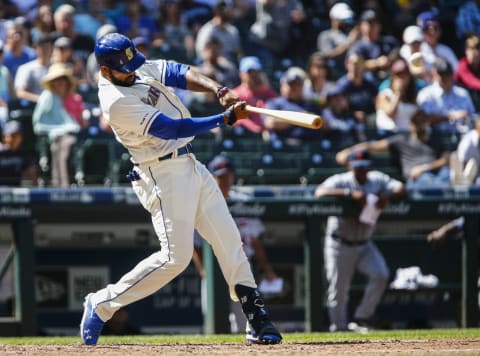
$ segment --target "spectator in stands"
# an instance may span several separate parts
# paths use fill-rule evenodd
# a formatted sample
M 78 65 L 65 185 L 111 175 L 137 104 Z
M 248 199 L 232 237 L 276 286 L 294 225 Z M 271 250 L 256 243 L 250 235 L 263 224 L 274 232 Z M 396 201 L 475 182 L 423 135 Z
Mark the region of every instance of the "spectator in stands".
M 290 67 L 282 76 L 280 80 L 280 96 L 269 100 L 265 103 L 265 107 L 271 109 L 296 111 L 301 112 L 312 111 L 308 104 L 303 98 L 303 87 L 306 76 L 305 71 L 299 67 Z M 264 116 L 264 124 L 267 131 L 268 129 L 268 139 L 273 140 L 275 137 L 287 139 L 290 144 L 297 145 L 301 144 L 303 140 L 319 138 L 319 130 L 309 129 L 293 125 L 270 116 Z
M 188 27 L 192 33 L 195 38 L 200 27 L 207 22 L 213 17 L 212 6 L 209 1 L 195 0 L 181 0 L 182 14 L 182 20 Z
M 325 131 L 325 135 L 336 149 L 344 148 L 365 140 L 365 128 L 363 123 L 358 123 L 350 109 L 347 97 L 340 87 L 333 87 L 327 94 L 326 106 L 322 113 L 322 115 L 324 122 L 321 129 Z
M 476 104 L 477 111 L 480 110 L 480 35 L 476 34 L 471 34 L 466 38 L 465 45 L 465 56 L 459 60 L 459 64 L 454 76 L 455 82 L 469 91 L 472 97 L 477 99 Z
M 198 67 L 207 72 L 213 72 L 215 77 L 222 84 L 233 88 L 239 84 L 239 77 L 236 64 L 226 57 L 222 55 L 221 42 L 214 37 L 212 37 L 207 42 L 202 50 L 201 57 L 202 62 Z
M 52 63 L 62 63 L 66 64 L 71 67 L 74 75 L 78 82 L 78 85 L 83 88 L 87 83 L 85 65 L 82 60 L 76 59 L 73 55 L 73 51 L 72 42 L 70 38 L 63 36 L 56 39 L 54 43 L 52 57 Z
M 307 74 L 307 77 L 304 83 L 303 92 L 303 97 L 311 106 L 316 112 L 320 113 L 326 103 L 327 92 L 334 87 L 335 83 L 329 80 L 329 70 L 327 61 L 319 52 L 315 52 L 309 56 L 306 70 Z
M 37 185 L 38 172 L 32 159 L 23 148 L 23 135 L 21 123 L 19 121 L 9 120 L 5 125 L 2 131 L 3 138 L 0 147 L 0 186 L 21 186 L 24 179 L 27 179 L 31 185 Z
M 212 39 L 216 39 L 219 42 L 221 50 L 220 54 L 231 62 L 236 63 L 243 53 L 242 45 L 240 35 L 238 29 L 231 23 L 233 7 L 228 1 L 219 1 L 213 8 L 213 18 L 202 26 L 197 33 L 195 46 L 197 58 L 202 58 L 203 53 L 206 46 Z
M 77 84 L 76 88 L 83 93 L 88 89 L 85 67 L 81 61 L 73 57 L 73 53 L 72 42 L 70 38 L 63 36 L 56 39 L 53 46 L 52 63 L 60 63 L 65 65 L 71 69 Z M 89 122 L 83 118 L 83 111 L 85 107 L 83 99 L 79 92 L 74 90 L 63 101 L 64 106 L 68 113 L 72 116 L 82 129 L 88 126 Z
M 94 39 L 99 28 L 104 24 L 109 22 L 110 20 L 105 14 L 105 0 L 85 0 L 76 7 L 76 11 L 74 17 L 75 31 L 79 33 L 85 34 Z
M 130 38 L 141 36 L 145 37 L 149 42 L 153 39 L 155 34 L 158 32 L 157 26 L 152 14 L 146 12 L 140 0 L 130 0 L 125 3 L 126 6 L 125 13 L 117 18 L 114 18 L 114 24 L 117 28 L 119 32 Z
M 241 82 L 239 86 L 235 87 L 233 90 L 239 97 L 241 101 L 245 101 L 249 105 L 260 107 L 264 107 L 265 102 L 278 96 L 278 94 L 269 84 L 265 74 L 263 71 L 263 67 L 258 57 L 252 56 L 242 57 L 239 66 L 239 73 Z M 251 132 L 260 133 L 265 130 L 263 120 L 260 114 L 253 113 L 249 113 L 248 120 L 240 120 L 236 124 L 244 127 Z
M 52 63 L 63 63 L 71 69 L 77 83 L 77 90 L 81 91 L 82 93 L 88 89 L 85 67 L 81 61 L 73 57 L 72 39 L 63 36 L 58 38 L 57 38 L 53 44 Z M 74 90 L 73 92 L 64 99 L 63 104 L 70 115 L 75 119 L 82 129 L 88 127 L 88 121 L 83 119 L 83 111 L 85 107 L 82 96 Z
M 262 237 L 265 232 L 265 227 L 263 223 L 259 218 L 251 217 L 235 217 L 234 220 L 239 230 L 243 245 L 243 248 L 248 259 L 253 262 L 252 265 L 255 275 L 262 273 L 264 279 L 271 282 L 283 280 L 278 277 L 267 257 L 264 246 L 262 241 Z M 221 155 L 216 155 L 208 164 L 208 168 L 214 177 L 225 199 L 246 200 L 249 196 L 236 190 L 233 186 L 235 181 L 235 168 L 232 162 L 226 157 Z M 230 324 L 232 333 L 244 332 L 246 325 L 246 319 L 238 302 L 231 301 L 230 306 Z M 200 236 L 196 237 L 196 242 L 194 252 L 193 260 L 200 275 L 203 278 L 205 274 L 202 259 L 201 247 L 203 240 Z
M 55 31 L 55 27 L 53 19 L 53 15 L 52 6 L 46 3 L 40 6 L 39 6 L 37 14 L 34 21 L 33 26 L 30 31 L 30 35 L 33 43 L 35 43 L 40 36 L 49 34 Z
M 456 26 L 457 36 L 460 40 L 465 40 L 469 34 L 474 34 L 472 33 L 480 34 L 480 0 L 468 0 L 463 3 L 458 9 L 455 22 Z
M 48 72 L 43 81 L 45 88 L 40 97 L 35 108 L 32 119 L 35 134 L 40 135 L 48 135 L 50 145 L 51 159 L 51 178 L 53 186 L 68 187 L 69 183 L 68 161 L 71 148 L 76 140 L 75 134 L 81 129 L 78 124 L 65 108 L 63 103 L 65 99 L 74 92 L 76 85 L 76 81 L 70 68 L 64 64 L 60 63 L 55 63 L 50 67 Z
M 248 40 L 249 46 L 249 51 L 256 56 L 266 65 L 271 66 L 278 58 L 291 57 L 292 53 L 288 53 L 291 48 L 295 48 L 291 39 L 291 30 L 295 25 L 304 21 L 306 17 L 303 5 L 300 0 L 288 0 L 280 2 L 273 0 L 256 0 L 256 20 L 250 28 Z M 265 68 L 268 75 L 272 74 L 271 67 Z M 296 40 L 301 41 L 301 39 Z
M 350 107 L 354 114 L 355 119 L 359 122 L 366 123 L 368 117 L 373 115 L 375 112 L 375 98 L 377 94 L 377 84 L 371 77 L 365 73 L 365 62 L 363 57 L 359 54 L 353 52 L 348 54 L 345 65 L 348 72 L 338 80 L 337 84 L 346 95 L 348 99 Z
M 430 84 L 432 80 L 432 63 L 427 67 L 421 50 L 421 46 L 423 41 L 423 34 L 422 29 L 418 26 L 413 25 L 405 28 L 403 32 L 403 44 L 400 49 L 399 53 L 409 64 L 410 72 L 417 78 Z
M 17 73 L 14 81 L 14 85 L 16 96 L 18 99 L 27 101 L 32 104 L 36 103 L 43 89 L 42 86 L 42 79 L 47 73 L 50 65 L 53 48 L 53 38 L 50 33 L 37 37 L 34 46 L 37 55 L 35 59 L 24 64 L 18 67 Z
M 418 109 L 416 102 L 417 92 L 415 81 L 409 70 L 407 62 L 402 58 L 398 58 L 392 64 L 390 68 L 391 77 L 389 87 L 379 92 L 376 98 L 376 127 L 382 130 L 394 132 L 405 131 L 409 131 L 410 119 Z
M 328 282 L 327 299 L 327 305 L 330 322 L 330 332 L 350 331 L 367 332 L 374 324 L 374 315 L 388 281 L 389 275 L 389 270 L 383 256 L 370 238 L 375 228 L 378 216 L 390 200 L 398 198 L 404 195 L 405 191 L 402 183 L 379 171 L 371 169 L 372 162 L 368 151 L 359 149 L 350 151 L 342 159 L 342 163 L 348 166 L 349 171 L 331 176 L 316 188 L 314 197 L 335 197 L 345 199 L 363 208 L 359 216 L 349 217 L 328 216 L 324 250 L 326 277 Z M 356 270 L 367 277 L 367 284 L 361 301 L 354 313 L 352 322 L 348 324 L 348 308 L 349 290 Z
M 448 62 L 437 58 L 434 69 L 433 83 L 427 86 L 418 93 L 417 100 L 418 105 L 429 115 L 432 124 L 432 128 L 438 129 L 440 133 L 455 134 L 461 136 L 468 130 L 472 116 L 475 111 L 471 98 L 467 90 L 454 84 L 453 72 L 452 68 Z
M 340 1 L 332 6 L 329 13 L 330 21 L 330 28 L 319 33 L 317 40 L 317 48 L 321 55 L 327 58 L 329 67 L 332 74 L 332 78 L 336 80 L 344 74 L 345 70 L 344 65 L 347 51 L 357 39 L 358 41 L 360 33 L 358 25 L 354 25 L 354 13 L 348 4 Z
M 381 21 L 377 13 L 373 9 L 368 9 L 363 12 L 360 17 L 360 27 L 361 37 L 355 42 L 353 44 L 349 50 L 349 53 L 355 53 L 359 54 L 363 57 L 365 70 L 374 73 L 377 78 L 383 79 L 386 75 L 386 71 L 390 65 L 389 54 L 395 49 L 399 47 L 398 41 L 394 37 L 381 34 L 382 28 Z
M 73 53 L 73 57 L 85 65 L 87 59 L 95 45 L 94 40 L 90 35 L 79 33 L 75 31 L 75 23 L 74 18 L 75 12 L 75 8 L 68 4 L 62 4 L 54 11 L 54 17 L 55 29 L 59 36 L 64 36 L 70 38 L 72 42 Z
M 182 8 L 179 0 L 168 0 L 162 2 L 160 9 L 160 17 L 158 21 L 158 27 L 164 34 L 166 40 L 169 45 L 175 48 L 177 52 L 183 53 L 188 62 L 192 62 L 195 57 L 195 40 L 193 34 L 184 21 L 182 21 Z
M 4 52 L 4 42 L 0 40 L 0 132 L 8 118 L 8 104 L 15 96 L 13 84 L 13 80 L 7 67 L 2 64 L 3 60 Z
M 451 181 L 452 185 L 469 185 L 473 183 L 476 183 L 480 164 L 480 119 L 477 115 L 475 122 L 475 127 L 463 136 L 459 143 L 456 151 L 451 153 L 450 160 Z
M 346 163 L 348 155 L 353 151 L 359 149 L 365 149 L 372 153 L 379 152 L 390 152 L 398 157 L 400 164 L 402 174 L 407 183 L 407 188 L 411 189 L 422 188 L 430 186 L 442 186 L 449 185 L 449 151 L 445 146 L 444 142 L 436 136 L 431 136 L 430 123 L 429 117 L 423 111 L 419 110 L 412 116 L 409 132 L 399 133 L 384 139 L 373 141 L 363 142 L 345 149 L 337 153 L 336 158 L 337 162 L 342 165 Z
M 417 16 L 417 25 L 422 28 L 424 40 L 421 45 L 421 52 L 423 55 L 427 68 L 433 67 L 438 57 L 448 62 L 454 71 L 456 71 L 458 64 L 458 60 L 453 50 L 448 46 L 439 42 L 442 32 L 441 25 L 438 19 L 438 14 L 435 10 L 423 12 Z
M 147 59 L 149 56 L 149 42 L 146 38 L 142 36 L 139 36 L 134 38 L 133 37 L 132 41 L 134 44 L 136 49 L 139 50 Z
M 26 30 L 24 24 L 21 22 L 12 21 L 7 28 L 7 34 L 4 51 L 3 63 L 9 70 L 11 76 L 14 80 L 19 66 L 35 59 L 36 55 L 35 50 L 27 44 L 27 40 L 25 37 Z
M 411 25 L 404 29 L 402 37 L 403 43 L 400 49 L 399 53 L 404 59 L 408 61 L 410 57 L 413 53 L 421 52 L 421 45 L 423 41 L 423 33 L 420 27 L 415 25 Z
M 86 65 L 86 74 L 87 80 L 90 86 L 95 92 L 95 97 L 97 97 L 97 91 L 96 91 L 98 80 L 98 76 L 100 68 L 96 59 L 95 55 L 92 50 L 88 57 Z M 105 24 L 98 29 L 96 36 L 96 40 L 105 35 L 109 33 L 113 33 L 118 32 L 117 28 L 113 25 L 109 24 Z

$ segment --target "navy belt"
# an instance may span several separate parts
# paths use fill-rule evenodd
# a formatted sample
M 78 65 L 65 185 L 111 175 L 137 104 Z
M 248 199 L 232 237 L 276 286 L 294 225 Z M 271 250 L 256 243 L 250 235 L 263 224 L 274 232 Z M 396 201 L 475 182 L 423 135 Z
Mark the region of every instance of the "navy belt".
M 335 234 L 332 234 L 331 237 L 336 240 L 348 246 L 358 246 L 366 244 L 368 241 L 369 240 L 354 241 L 348 240 L 341 237 Z
M 183 155 L 189 153 L 193 153 L 193 148 L 191 144 L 189 142 L 188 144 L 180 148 L 179 148 L 172 152 L 168 154 L 161 157 L 157 157 L 158 161 L 161 161 L 169 159 Z M 134 166 L 139 166 L 139 164 L 138 163 L 134 163 Z
M 190 153 L 193 153 L 193 148 L 191 144 L 189 142 L 188 144 L 176 150 L 176 156 L 179 156 Z M 168 154 L 164 156 L 158 158 L 158 161 L 161 161 L 173 158 L 174 156 L 175 158 L 175 151 L 173 152 Z

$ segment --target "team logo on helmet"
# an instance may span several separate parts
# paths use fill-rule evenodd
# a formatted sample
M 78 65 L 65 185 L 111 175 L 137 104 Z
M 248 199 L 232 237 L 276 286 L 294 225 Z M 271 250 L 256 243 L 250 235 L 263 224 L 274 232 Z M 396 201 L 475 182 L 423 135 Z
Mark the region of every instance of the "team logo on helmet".
M 132 60 L 132 59 L 134 56 L 131 48 L 129 47 L 125 49 L 125 53 L 129 61 Z

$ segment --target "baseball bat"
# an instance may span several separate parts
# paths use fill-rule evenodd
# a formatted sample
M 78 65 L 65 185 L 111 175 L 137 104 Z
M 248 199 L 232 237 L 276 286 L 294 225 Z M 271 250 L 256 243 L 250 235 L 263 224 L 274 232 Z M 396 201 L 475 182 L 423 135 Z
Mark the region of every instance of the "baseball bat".
M 274 118 L 285 121 L 291 124 L 308 128 L 317 129 L 321 127 L 323 123 L 323 119 L 318 115 L 304 112 L 300 112 L 283 110 L 279 110 L 263 108 L 259 108 L 251 105 L 246 105 L 245 110 L 249 112 L 261 114 L 274 117 Z

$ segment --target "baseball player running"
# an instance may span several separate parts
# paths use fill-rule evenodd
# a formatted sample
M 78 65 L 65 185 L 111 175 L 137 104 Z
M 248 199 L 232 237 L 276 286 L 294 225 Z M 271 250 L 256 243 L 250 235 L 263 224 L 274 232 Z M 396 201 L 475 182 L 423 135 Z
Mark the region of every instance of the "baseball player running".
M 212 247 L 229 287 L 232 300 L 240 300 L 244 312 L 248 320 L 247 341 L 251 343 L 268 344 L 280 344 L 282 336 L 271 322 L 254 280 L 249 262 L 243 250 L 239 232 L 216 182 L 205 166 L 195 159 L 191 142 L 195 135 L 226 124 L 231 125 L 237 120 L 246 118 L 245 103 L 238 101 L 238 97 L 227 88 L 192 70 L 186 65 L 164 60 L 146 61 L 144 56 L 138 52 L 130 39 L 117 32 L 100 37 L 95 46 L 95 55 L 100 66 L 99 95 L 101 108 L 118 141 L 128 149 L 135 166 L 130 175 L 133 188 L 144 208 L 151 214 L 152 222 L 160 243 L 160 250 L 140 262 L 117 282 L 86 296 L 80 330 L 83 342 L 88 345 L 96 344 L 104 324 L 120 308 L 150 295 L 164 286 L 188 266 L 192 258 L 194 229 L 198 231 Z M 192 118 L 185 107 L 168 87 L 175 87 L 196 91 L 215 91 L 221 104 L 229 109 L 215 116 Z

